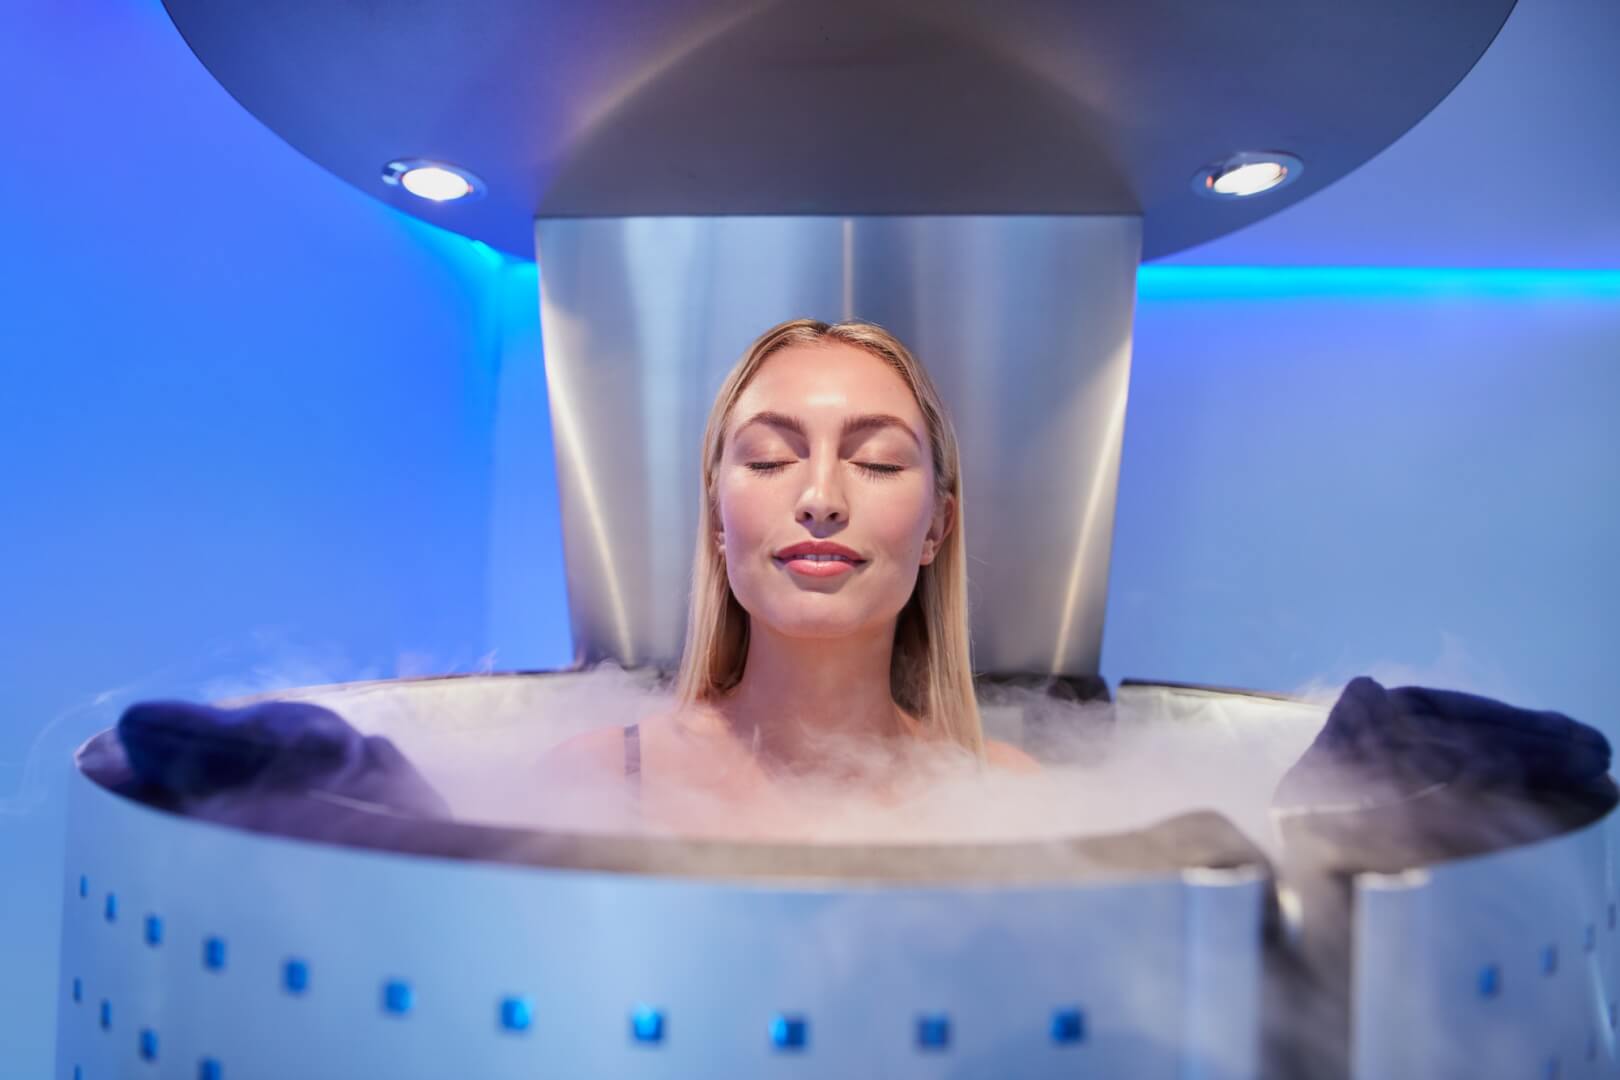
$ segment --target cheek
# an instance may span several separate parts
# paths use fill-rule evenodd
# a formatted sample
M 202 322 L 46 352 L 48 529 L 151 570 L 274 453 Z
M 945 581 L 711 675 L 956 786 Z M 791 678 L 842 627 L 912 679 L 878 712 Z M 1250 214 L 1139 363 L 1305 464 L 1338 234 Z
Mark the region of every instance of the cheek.
M 772 496 L 768 493 L 755 489 L 744 492 L 733 482 L 721 481 L 717 486 L 718 509 L 717 514 L 721 528 L 724 532 L 727 549 L 739 551 L 755 545 L 767 533 L 772 511 Z
M 925 489 L 919 488 L 889 493 L 874 492 L 864 508 L 865 528 L 860 529 L 861 535 L 893 557 L 909 559 L 920 551 L 929 528 L 932 504 Z

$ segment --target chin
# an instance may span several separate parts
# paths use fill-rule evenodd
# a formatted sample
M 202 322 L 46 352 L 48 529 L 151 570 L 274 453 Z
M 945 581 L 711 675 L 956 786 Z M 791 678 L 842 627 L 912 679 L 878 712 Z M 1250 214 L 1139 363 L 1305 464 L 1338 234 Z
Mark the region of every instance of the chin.
M 780 634 L 786 637 L 810 639 L 832 639 L 850 636 L 861 629 L 863 621 L 843 613 L 794 611 L 775 618 L 767 618 L 763 620 Z
M 847 637 L 856 632 L 858 628 L 855 624 L 841 621 L 821 620 L 795 620 L 777 624 L 779 633 L 787 637 L 817 640 L 826 640 Z

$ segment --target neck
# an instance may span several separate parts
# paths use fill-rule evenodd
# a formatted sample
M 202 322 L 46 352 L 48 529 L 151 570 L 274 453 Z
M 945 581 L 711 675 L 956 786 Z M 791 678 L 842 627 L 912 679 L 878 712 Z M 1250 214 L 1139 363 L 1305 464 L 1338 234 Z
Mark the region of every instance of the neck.
M 890 691 L 890 673 L 895 625 L 893 621 L 864 633 L 824 639 L 787 638 L 753 621 L 743 679 L 723 700 L 723 710 L 734 733 L 751 741 L 757 731 L 760 758 L 791 766 L 814 765 L 815 742 L 828 736 L 885 739 L 903 729 L 904 721 Z

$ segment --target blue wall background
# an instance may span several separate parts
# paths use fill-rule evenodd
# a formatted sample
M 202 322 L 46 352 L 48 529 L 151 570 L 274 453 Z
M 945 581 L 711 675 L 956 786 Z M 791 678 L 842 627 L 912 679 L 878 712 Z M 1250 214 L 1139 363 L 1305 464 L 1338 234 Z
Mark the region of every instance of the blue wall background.
M 68 752 L 133 699 L 426 672 L 565 665 L 569 652 L 550 443 L 538 347 L 535 270 L 391 211 L 304 161 L 232 102 L 188 52 L 156 0 L 23 0 L 0 7 L 0 207 L 0 718 L 0 1059 L 13 1076 L 48 1075 L 52 1045 L 62 789 Z M 1620 594 L 1620 439 L 1610 421 L 1620 405 L 1620 291 L 1616 275 L 1164 269 L 1143 271 L 1104 654 L 1105 674 L 1284 689 L 1339 682 L 1358 672 L 1458 686 L 1569 711 L 1620 737 L 1609 703 Z
M 1472 690 L 1526 705 L 1562 709 L 1620 738 L 1611 652 L 1620 641 L 1620 430 L 1612 421 L 1620 402 L 1620 273 L 1423 270 L 1149 267 L 1142 273 L 1104 641 L 1104 674 L 1287 690 L 1342 683 L 1358 673 Z
M 10 0 L 0 17 L 0 605 L 0 1075 L 49 1076 L 54 1026 L 62 783 L 72 747 L 111 722 L 130 699 L 442 670 L 470 670 L 492 662 L 487 613 L 495 379 L 511 337 L 537 319 L 534 266 L 512 263 L 374 202 L 299 156 L 233 102 L 188 51 L 157 0 Z M 568 661 L 559 560 L 542 581 L 550 589 L 526 661 L 552 667 Z

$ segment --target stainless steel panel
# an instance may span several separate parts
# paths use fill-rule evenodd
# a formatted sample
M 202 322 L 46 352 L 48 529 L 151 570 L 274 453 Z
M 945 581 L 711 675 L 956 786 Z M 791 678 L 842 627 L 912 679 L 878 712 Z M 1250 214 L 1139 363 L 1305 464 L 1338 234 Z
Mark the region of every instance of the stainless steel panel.
M 1513 8 L 1513 0 L 1358 0 L 1353 6 L 1262 0 L 1216 5 L 1188 0 L 816 0 L 653 0 L 588 3 L 476 0 L 453 4 L 377 3 L 373 0 L 164 0 L 171 18 L 204 65 L 245 109 L 331 173 L 403 211 L 516 254 L 526 254 L 533 217 L 734 214 L 1144 214 L 1147 257 L 1165 256 L 1243 227 L 1311 195 L 1372 158 L 1435 108 L 1479 59 Z M 1290 150 L 1306 162 L 1299 180 L 1262 198 L 1213 205 L 1192 190 L 1197 171 L 1239 150 Z M 482 197 L 445 204 L 418 199 L 380 179 L 386 161 L 418 155 L 450 160 L 483 178 Z
M 1620 956 L 1614 854 L 1618 825 L 1612 816 L 1555 839 L 1397 875 L 1361 875 L 1355 888 L 1352 1075 L 1359 1080 L 1468 1076 L 1472 1078 L 1620 1076 L 1620 1054 L 1616 1047 L 1617 960 Z
M 788 317 L 863 318 L 882 323 L 913 348 L 936 380 L 955 421 L 963 455 L 964 507 L 976 671 L 1081 674 L 1097 673 L 1128 375 L 1141 223 L 1136 217 L 839 217 L 543 219 L 536 224 L 546 365 L 556 450 L 575 659 L 674 665 L 681 650 L 698 499 L 700 438 L 712 400 L 726 373 L 759 332 Z
M 207 1056 L 228 1080 L 297 1077 L 808 1077 L 1130 1077 L 1145 1080 L 1251 1076 L 1260 916 L 1268 881 L 1259 868 L 1102 874 L 1094 880 L 1007 885 L 984 875 L 925 885 L 876 881 L 864 875 L 760 878 L 733 871 L 702 876 L 562 869 L 348 847 L 238 829 L 156 810 L 121 796 L 76 770 L 69 782 L 57 1076 L 194 1077 Z M 547 730 L 581 719 L 544 702 L 568 676 L 380 683 L 290 692 L 374 722 L 412 748 L 500 740 L 516 718 Z M 808 1021 L 807 1045 L 791 1052 L 772 1046 L 771 1021 L 779 1011 Z M 658 1044 L 631 1039 L 629 1017 L 639 1003 L 662 1009 L 667 1031 Z M 919 1046 L 918 1017 L 939 1012 L 950 1020 L 949 1046 Z M 531 1006 L 532 1023 L 522 1031 L 502 1027 L 502 1002 L 520 996 Z M 397 979 L 412 991 L 407 1012 L 386 1009 L 384 985 Z M 1054 1018 L 1062 1010 L 1080 1011 L 1078 1038 L 1054 1038 Z M 307 965 L 307 988 L 288 990 L 283 966 L 293 958 Z M 206 939 L 223 941 L 223 966 L 203 964 Z M 140 1059 L 140 1032 L 154 1033 L 156 1060 Z M 158 944 L 143 933 L 148 915 L 162 920 Z

